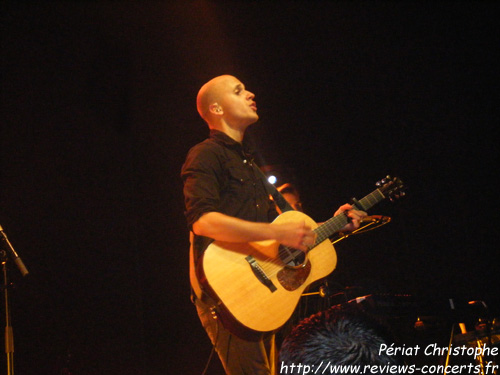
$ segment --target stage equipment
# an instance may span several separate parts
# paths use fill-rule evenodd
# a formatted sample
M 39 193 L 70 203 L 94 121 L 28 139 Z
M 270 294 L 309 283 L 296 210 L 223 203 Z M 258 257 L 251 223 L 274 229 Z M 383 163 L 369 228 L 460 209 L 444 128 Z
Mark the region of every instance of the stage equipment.
M 474 359 L 480 375 L 493 374 L 498 374 L 498 363 L 496 359 L 500 350 L 500 323 L 497 318 L 476 317 L 477 321 L 472 331 L 467 331 L 464 323 L 458 323 L 461 328 L 461 333 L 457 334 L 454 334 L 452 329 L 452 341 L 455 346 L 464 346 L 468 348 L 474 348 L 475 353 L 480 353 L 474 356 Z M 495 347 L 496 354 L 491 353 Z
M 500 348 L 500 325 L 497 324 L 497 319 L 492 317 L 487 305 L 484 301 L 471 301 L 467 304 L 458 305 L 452 298 L 449 301 L 452 313 L 451 328 L 449 339 L 449 343 L 445 361 L 446 366 L 454 361 L 461 360 L 460 365 L 466 365 L 473 366 L 475 374 L 485 375 L 488 374 L 497 374 L 498 366 L 496 363 L 497 354 Z M 456 356 L 455 352 L 462 353 L 462 356 Z M 469 362 L 475 361 L 475 367 Z M 472 326 L 475 329 L 469 331 Z M 457 334 L 457 326 L 459 330 Z M 448 375 L 445 371 L 444 375 Z
M 6 244 L 6 250 L 0 250 L 0 256 L 2 264 L 3 278 L 3 288 L 5 308 L 5 349 L 7 361 L 7 375 L 14 375 L 14 342 L 13 331 L 11 323 L 11 313 L 9 303 L 9 292 L 10 284 L 8 279 L 7 264 L 8 258 L 10 256 L 23 276 L 25 276 L 29 273 L 22 260 L 14 249 L 0 225 L 0 241 Z
M 362 220 L 359 228 L 354 231 L 350 233 L 338 233 L 331 238 L 332 243 L 334 244 L 353 235 L 357 234 L 361 234 L 378 228 L 390 222 L 391 218 L 386 216 L 378 215 L 372 215 L 366 217 Z

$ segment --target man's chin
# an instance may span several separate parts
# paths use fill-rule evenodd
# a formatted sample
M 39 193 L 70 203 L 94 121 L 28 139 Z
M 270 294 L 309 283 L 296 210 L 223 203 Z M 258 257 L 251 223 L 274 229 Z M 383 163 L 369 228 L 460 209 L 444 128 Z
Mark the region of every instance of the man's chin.
M 259 120 L 259 116 L 256 114 L 252 115 L 254 116 L 249 117 L 248 122 L 248 126 L 249 126 L 255 123 Z

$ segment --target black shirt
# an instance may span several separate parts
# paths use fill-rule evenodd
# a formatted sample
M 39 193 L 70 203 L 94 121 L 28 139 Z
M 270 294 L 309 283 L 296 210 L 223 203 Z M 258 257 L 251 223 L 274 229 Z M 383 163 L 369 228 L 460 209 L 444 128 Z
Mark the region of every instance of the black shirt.
M 185 214 L 189 228 L 204 214 L 210 212 L 219 212 L 227 215 L 254 222 L 271 222 L 277 215 L 276 209 L 265 188 L 262 178 L 254 168 L 258 168 L 255 164 L 246 144 L 242 145 L 220 131 L 211 130 L 209 138 L 190 149 L 182 169 L 181 176 L 184 182 Z M 195 236 L 195 248 L 199 254 L 210 243 Z

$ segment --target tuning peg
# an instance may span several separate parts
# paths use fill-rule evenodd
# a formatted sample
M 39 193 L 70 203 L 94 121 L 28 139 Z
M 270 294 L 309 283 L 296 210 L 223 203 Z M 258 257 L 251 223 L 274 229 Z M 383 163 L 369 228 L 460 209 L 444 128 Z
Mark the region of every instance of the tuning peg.
M 386 177 L 375 183 L 377 184 L 374 184 L 378 187 L 380 187 L 390 182 L 393 182 L 391 181 L 392 179 L 390 175 L 387 175 Z

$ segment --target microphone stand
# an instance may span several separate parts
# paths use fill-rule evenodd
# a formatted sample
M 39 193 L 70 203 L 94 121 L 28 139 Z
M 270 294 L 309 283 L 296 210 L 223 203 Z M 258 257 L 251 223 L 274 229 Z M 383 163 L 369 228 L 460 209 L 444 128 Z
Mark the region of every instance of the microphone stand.
M 14 375 L 13 368 L 14 344 L 10 313 L 8 289 L 9 287 L 7 275 L 7 256 L 6 252 L 2 250 L 0 253 L 2 260 L 3 284 L 3 289 L 5 308 L 5 350 L 7 358 L 6 365 L 7 363 L 7 375 Z
M 28 275 L 28 271 L 21 259 L 15 251 L 3 230 L 0 224 L 0 240 L 3 240 L 7 245 L 7 251 L 3 250 L 0 251 L 0 256 L 2 265 L 3 279 L 3 286 L 5 309 L 5 350 L 7 358 L 7 375 L 14 375 L 14 340 L 11 322 L 11 314 L 9 304 L 9 287 L 10 287 L 7 275 L 7 263 L 8 257 L 7 252 L 9 254 L 23 276 Z

